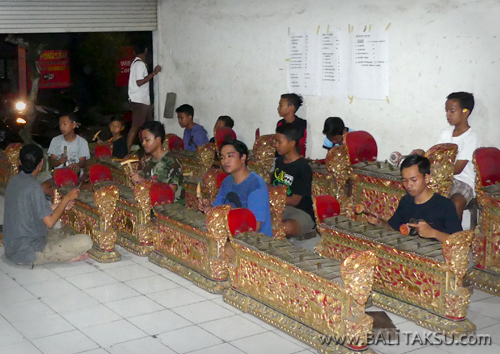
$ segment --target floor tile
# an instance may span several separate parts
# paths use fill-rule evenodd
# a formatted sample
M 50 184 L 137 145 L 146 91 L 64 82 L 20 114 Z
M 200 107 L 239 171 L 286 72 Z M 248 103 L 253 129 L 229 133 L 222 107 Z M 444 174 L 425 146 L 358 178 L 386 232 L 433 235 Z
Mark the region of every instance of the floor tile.
M 120 320 L 123 318 L 105 306 L 101 304 L 97 305 L 72 311 L 65 312 L 61 312 L 61 316 L 67 320 L 73 325 L 79 329 L 111 322 Z
M 0 351 L 2 350 L 1 346 L 11 345 L 17 343 L 19 343 L 23 341 L 23 337 L 21 333 L 17 330 L 10 324 L 2 324 L 4 325 L 0 325 Z
M 9 354 L 42 354 L 42 352 L 35 347 L 31 342 L 24 340 L 24 341 L 9 345 L 1 347 L 0 349 L 2 353 Z
M 12 288 L 18 287 L 20 285 L 16 281 L 12 279 L 12 277 L 2 272 L 0 272 L 0 282 L 2 290 Z
M 171 281 L 160 275 L 156 274 L 156 275 L 150 277 L 132 280 L 125 282 L 125 284 L 142 294 L 148 294 L 161 291 L 168 290 L 179 287 L 180 285 Z
M 58 314 L 54 314 L 46 316 L 40 317 L 33 321 L 31 318 L 24 321 L 14 322 L 12 324 L 15 328 L 29 340 L 35 339 L 65 332 L 75 331 L 75 327 Z
M 141 294 L 125 284 L 121 283 L 116 283 L 88 289 L 86 289 L 85 292 L 101 303 L 106 303 L 133 297 L 139 296 Z
M 111 346 L 112 347 L 107 348 L 110 354 L 170 354 L 177 354 L 167 347 L 158 339 L 147 337 Z
M 249 313 L 242 313 L 241 316 L 250 321 L 269 331 L 273 331 L 277 328 L 273 326 L 255 316 Z
M 172 281 L 180 285 L 185 286 L 189 286 L 194 284 L 189 280 L 178 275 L 170 271 L 168 271 L 161 274 L 163 275 L 163 276 Z
M 221 294 L 217 294 L 211 293 L 201 288 L 196 285 L 192 284 L 184 287 L 203 297 L 211 300 L 221 298 L 222 296 Z
M 33 344 L 45 354 L 71 354 L 78 353 L 98 348 L 97 344 L 79 331 L 73 331 L 32 340 Z
M 63 262 L 61 263 L 49 264 L 45 266 L 49 270 L 63 278 L 70 276 L 72 276 L 95 272 L 96 268 L 90 264 L 86 262 Z
M 468 310 L 466 318 L 468 319 L 473 323 L 475 324 L 477 329 L 477 333 L 480 333 L 479 329 L 480 330 L 484 328 L 492 326 L 496 324 L 500 323 L 499 321 L 484 315 Z
M 460 345 L 442 346 L 438 349 L 442 349 L 444 353 L 463 354 L 496 354 L 500 353 L 500 345 L 493 343 L 490 345 Z
M 28 284 L 24 285 L 26 289 L 37 297 L 50 297 L 55 296 L 62 297 L 67 294 L 76 295 L 74 294 L 80 293 L 80 289 L 79 289 L 72 284 L 61 278 L 57 276 L 57 278 L 32 284 Z
M 192 326 L 164 333 L 158 336 L 164 344 L 173 350 L 178 353 L 185 353 L 223 343 L 221 339 L 214 336 L 208 332 L 197 326 Z
M 234 316 L 203 323 L 199 325 L 202 328 L 227 342 L 265 332 L 267 330 L 258 325 L 239 315 L 232 315 Z
M 235 307 L 225 302 L 221 295 L 221 297 L 210 300 L 220 306 L 225 308 L 235 313 L 236 314 L 243 314 L 243 312 Z
M 136 263 L 132 262 L 132 265 L 116 268 L 103 271 L 109 275 L 118 280 L 123 282 L 135 279 L 147 278 L 156 274 L 148 269 Z
M 18 283 L 22 285 L 33 284 L 44 281 L 51 280 L 56 280 L 60 277 L 44 267 L 36 267 L 36 266 L 32 269 L 28 269 L 11 274 L 12 278 Z
M 130 322 L 145 332 L 150 335 L 154 335 L 194 325 L 190 321 L 186 320 L 170 310 L 164 310 L 139 316 L 127 319 Z
M 119 261 L 110 263 L 102 263 L 95 261 L 91 265 L 97 269 L 97 270 L 104 271 L 133 265 L 138 264 L 129 259 L 124 258 L 126 254 L 129 252 L 125 250 L 126 251 L 122 252 L 119 251 L 123 258 Z
M 469 306 L 469 310 L 492 318 L 496 320 L 500 321 L 500 297 L 490 297 L 471 303 Z
M 194 323 L 197 324 L 231 316 L 234 316 L 234 313 L 210 301 L 206 300 L 207 301 L 192 304 L 184 306 L 177 307 L 171 310 L 173 311 L 181 316 Z
M 67 277 L 66 280 L 81 289 L 87 289 L 107 285 L 119 282 L 114 278 L 102 272 L 93 272 L 91 273 Z
M 36 299 L 34 295 L 18 284 L 17 286 L 4 289 L 4 288 L 0 289 L 0 308 L 2 303 L 9 304 L 9 306 L 13 306 L 15 304 L 19 302 Z
M 164 310 L 164 307 L 144 295 L 135 297 L 107 303 L 106 306 L 118 314 L 125 318 L 133 317 L 153 312 Z
M 109 352 L 107 350 L 100 348 L 92 350 L 89 351 L 81 352 L 77 353 L 79 354 L 109 354 Z
M 487 298 L 494 297 L 494 295 L 488 293 L 475 289 L 473 289 L 473 292 L 471 296 L 470 301 L 471 303 L 474 302 L 482 300 Z
M 224 344 L 217 345 L 199 350 L 188 353 L 190 354 L 240 354 L 245 353 L 228 343 L 222 343 Z
M 289 342 L 294 344 L 307 350 L 311 348 L 309 345 L 284 332 L 278 329 L 275 329 L 273 332 L 283 338 Z
M 150 294 L 146 295 L 151 299 L 170 309 L 181 306 L 190 304 L 195 303 L 206 300 L 202 297 L 185 288 L 180 287 L 173 289 Z
M 295 353 L 305 349 L 300 346 L 289 342 L 285 339 L 271 332 L 264 333 L 240 339 L 230 342 L 233 345 L 242 351 L 249 354 L 259 354 L 263 353 L 284 354 Z
M 74 310 L 98 305 L 99 302 L 87 294 L 80 290 L 76 293 L 66 294 L 62 296 L 42 297 L 41 300 L 51 308 L 57 312 L 62 312 Z
M 82 329 L 82 332 L 102 347 L 106 348 L 116 344 L 126 342 L 140 338 L 147 337 L 147 334 L 125 320 L 115 321 L 116 322 L 107 323 Z
M 33 319 L 44 316 L 49 315 L 54 313 L 54 311 L 41 301 L 37 299 L 21 302 L 14 304 L 16 305 L 2 304 L 0 310 L 1 314 L 10 322 L 17 321 L 22 321 L 28 319 Z

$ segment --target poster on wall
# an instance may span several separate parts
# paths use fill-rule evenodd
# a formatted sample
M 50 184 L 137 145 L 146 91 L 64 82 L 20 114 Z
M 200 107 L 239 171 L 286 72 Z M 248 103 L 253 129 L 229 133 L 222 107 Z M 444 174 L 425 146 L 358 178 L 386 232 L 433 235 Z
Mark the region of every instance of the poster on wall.
M 328 25 L 325 32 L 315 31 L 309 31 L 291 32 L 288 41 L 288 91 L 304 95 L 344 97 L 351 96 L 355 98 L 366 99 L 385 100 L 389 94 L 388 71 L 388 37 L 386 31 L 372 32 L 350 33 L 345 29 L 337 28 L 331 31 Z
M 65 88 L 70 86 L 70 76 L 69 53 L 67 50 L 50 50 L 42 52 L 42 53 L 38 62 L 41 77 L 39 84 L 39 89 L 56 88 Z
M 389 94 L 388 73 L 388 40 L 386 31 L 378 32 L 365 32 L 354 34 L 352 37 L 353 42 L 351 47 L 352 51 L 351 76 L 352 97 L 363 99 L 372 99 L 385 100 Z
M 120 58 L 117 64 L 119 69 L 116 79 L 116 86 L 119 87 L 128 86 L 129 75 L 130 71 L 131 64 L 135 56 L 133 46 L 128 46 L 126 47 L 122 47 L 120 51 Z

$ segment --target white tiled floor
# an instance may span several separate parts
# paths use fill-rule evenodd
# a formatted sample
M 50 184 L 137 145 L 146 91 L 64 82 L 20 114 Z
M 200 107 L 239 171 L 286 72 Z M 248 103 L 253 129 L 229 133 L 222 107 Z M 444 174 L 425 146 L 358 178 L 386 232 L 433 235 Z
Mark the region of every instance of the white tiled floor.
M 100 264 L 92 260 L 35 267 L 33 270 L 8 263 L 2 254 L 0 258 L 0 354 L 71 354 L 75 353 L 98 354 L 154 354 L 195 353 L 205 354 L 260 353 L 312 353 L 313 349 L 251 315 L 243 313 L 223 302 L 221 296 L 208 293 L 170 271 L 155 266 L 144 258 L 138 257 L 118 247 L 122 255 L 122 261 L 111 264 Z M 476 290 L 472 297 L 468 318 L 475 323 L 480 334 L 490 334 L 494 340 L 491 346 L 404 345 L 378 345 L 371 348 L 379 353 L 445 354 L 450 353 L 500 353 L 500 298 Z M 389 314 L 395 325 L 402 331 L 416 331 L 422 335 L 427 331 L 401 317 Z M 300 243 L 310 249 L 318 240 L 308 240 Z M 367 310 L 375 311 L 380 309 L 373 307 Z
M 7 354 L 171 354 L 180 353 L 213 354 L 230 354 L 253 353 L 264 354 L 315 353 L 313 349 L 251 315 L 244 313 L 222 301 L 222 296 L 211 294 L 195 286 L 189 281 L 167 270 L 148 262 L 147 258 L 134 256 L 121 248 L 117 248 L 122 255 L 122 261 L 110 264 L 101 264 L 92 260 L 35 267 L 33 270 L 7 262 L 0 248 L 0 354 Z M 426 345 L 378 345 L 371 348 L 379 353 L 444 354 L 448 353 L 471 354 L 500 354 L 500 298 L 476 290 L 472 296 L 468 318 L 476 324 L 479 334 L 490 334 L 494 340 L 491 346 Z M 422 335 L 428 331 L 398 316 L 389 314 L 395 325 L 402 331 L 416 331 Z M 318 238 L 294 243 L 311 250 L 317 242 Z M 3 199 L 0 195 L 0 224 L 3 217 Z M 373 307 L 369 311 L 380 310 Z

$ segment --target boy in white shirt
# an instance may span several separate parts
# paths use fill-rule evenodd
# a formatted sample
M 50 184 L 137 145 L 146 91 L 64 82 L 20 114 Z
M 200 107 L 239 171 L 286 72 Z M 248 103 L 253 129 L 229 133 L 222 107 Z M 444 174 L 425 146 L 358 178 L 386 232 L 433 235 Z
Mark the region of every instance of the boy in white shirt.
M 481 144 L 477 134 L 468 123 L 468 119 L 474 107 L 474 98 L 471 93 L 463 92 L 456 92 L 449 94 L 445 105 L 446 115 L 450 127 L 444 129 L 439 136 L 437 143 L 452 143 L 458 145 L 458 153 L 455 161 L 454 170 L 454 180 L 450 196 L 456 208 L 458 216 L 462 221 L 462 214 L 465 207 L 475 196 L 475 169 L 472 161 L 474 152 Z M 423 150 L 418 149 L 411 153 L 424 154 Z

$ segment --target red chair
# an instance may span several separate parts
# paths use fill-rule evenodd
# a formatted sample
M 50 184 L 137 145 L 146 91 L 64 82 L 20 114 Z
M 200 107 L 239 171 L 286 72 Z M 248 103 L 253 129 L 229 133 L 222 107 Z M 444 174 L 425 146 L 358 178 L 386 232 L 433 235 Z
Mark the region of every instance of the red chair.
M 181 138 L 174 134 L 167 134 L 165 137 L 165 141 L 164 146 L 168 151 L 183 150 L 184 150 L 184 142 Z
M 72 169 L 68 168 L 59 168 L 61 169 L 56 169 L 54 173 L 54 181 L 57 187 L 57 188 L 61 188 L 65 186 L 76 186 L 78 183 L 78 176 L 76 172 Z
M 111 181 L 112 177 L 110 169 L 106 166 L 101 164 L 95 164 L 90 167 L 89 176 L 91 184 L 94 184 L 100 182 Z
M 253 213 L 249 209 L 243 208 L 236 208 L 238 209 L 233 209 L 229 212 L 228 217 L 228 222 L 230 231 L 233 236 L 242 233 L 249 231 L 256 231 L 257 222 L 255 217 Z
M 167 183 L 158 182 L 153 184 L 150 189 L 150 197 L 151 203 L 153 207 L 160 205 L 168 204 L 172 204 L 175 198 L 175 194 L 174 192 Z
M 220 151 L 222 143 L 227 140 L 231 140 L 230 139 L 234 140 L 237 138 L 236 133 L 232 130 L 234 129 L 225 126 L 217 129 L 215 136 L 216 146 L 217 144 L 217 149 Z
M 376 161 L 377 157 L 377 145 L 375 140 L 372 135 L 365 131 L 354 131 L 346 134 L 346 140 L 345 144 L 348 149 L 350 161 L 351 164 L 356 164 L 365 161 Z
M 324 219 L 331 217 L 336 216 L 340 214 L 340 205 L 337 199 L 330 195 L 322 195 L 314 198 L 315 211 L 318 224 L 323 222 Z
M 219 170 L 221 171 L 217 173 L 216 178 L 216 185 L 218 190 L 219 190 L 222 184 L 225 179 L 225 178 L 229 176 L 230 175 L 226 173 L 222 170 Z
M 112 152 L 110 147 L 107 145 L 98 145 L 95 147 L 94 154 L 97 159 L 98 159 L 102 157 L 110 157 L 112 156 Z
M 476 182 L 476 188 L 485 187 L 489 185 L 493 185 L 498 182 L 500 182 L 500 149 L 493 147 L 482 147 L 475 150 L 473 159 L 476 169 L 477 173 Z

